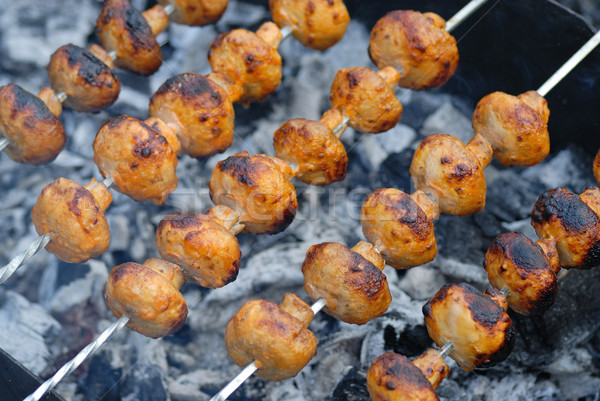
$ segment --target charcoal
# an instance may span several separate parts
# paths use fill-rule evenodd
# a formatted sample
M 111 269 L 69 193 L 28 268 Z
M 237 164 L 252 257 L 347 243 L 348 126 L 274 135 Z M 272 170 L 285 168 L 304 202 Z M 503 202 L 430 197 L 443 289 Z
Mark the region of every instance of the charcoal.
M 407 149 L 397 153 L 392 153 L 382 162 L 376 176 L 375 188 L 394 188 L 402 190 L 407 193 L 411 193 L 412 185 L 412 180 L 409 171 L 410 166 L 414 152 L 414 150 Z
M 332 396 L 327 401 L 369 401 L 370 399 L 366 385 L 366 377 L 364 373 L 359 373 L 357 369 L 353 368 L 341 380 L 333 391 Z
M 451 102 L 445 102 L 432 114 L 427 117 L 420 132 L 422 135 L 427 136 L 439 133 L 452 135 L 458 138 L 465 144 L 473 137 L 473 132 L 471 126 L 471 120 L 470 116 L 466 116 L 463 112 L 454 107 Z
M 79 389 L 86 399 L 93 400 L 101 399 L 107 401 L 119 401 L 120 385 L 119 379 L 123 376 L 123 369 L 119 362 L 123 363 L 109 350 L 101 350 L 98 354 L 94 355 L 90 360 L 88 367 L 88 373 L 83 380 Z

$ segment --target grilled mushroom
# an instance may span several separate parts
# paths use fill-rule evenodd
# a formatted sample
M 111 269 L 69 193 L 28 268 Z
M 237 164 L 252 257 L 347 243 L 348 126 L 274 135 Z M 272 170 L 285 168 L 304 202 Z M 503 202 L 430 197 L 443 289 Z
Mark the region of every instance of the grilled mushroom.
M 52 238 L 45 248 L 60 259 L 72 263 L 81 263 L 98 256 L 105 252 L 108 248 L 110 240 L 110 233 L 108 223 L 104 213 L 112 199 L 110 192 L 106 186 L 93 179 L 84 187 L 75 182 L 65 178 L 59 178 L 45 187 L 41 192 L 32 210 L 32 218 L 38 234 L 48 234 Z
M 330 100 L 332 108 L 338 110 L 350 119 L 349 124 L 359 131 L 366 133 L 379 133 L 390 129 L 398 123 L 402 112 L 402 106 L 395 95 L 392 89 L 380 74 L 366 67 L 343 68 L 337 72 L 331 87 Z
M 236 236 L 211 216 L 195 213 L 177 212 L 167 216 L 159 222 L 156 234 L 156 242 L 157 248 L 162 258 L 181 266 L 188 281 L 194 282 L 204 287 L 215 288 L 221 287 L 234 280 L 237 276 L 239 268 L 241 253 Z
M 4 151 L 12 160 L 22 163 L 37 164 L 42 164 L 50 162 L 56 158 L 65 145 L 66 138 L 62 124 L 43 101 L 16 85 L 10 84 L 0 88 L 0 136 L 5 138 L 10 142 Z
M 175 188 L 178 182 L 175 172 L 177 161 L 176 155 L 165 137 L 161 135 L 143 122 L 129 116 L 124 115 L 112 118 L 105 122 L 98 132 L 93 143 L 94 153 L 94 160 L 100 172 L 104 177 L 112 176 L 117 190 L 139 201 L 149 201 L 161 205 Z
M 244 225 L 244 232 L 258 234 L 274 234 L 282 231 L 290 225 L 294 218 L 298 206 L 295 189 L 288 179 L 291 169 L 282 160 L 264 155 L 250 155 L 244 151 L 219 162 L 213 171 L 209 184 L 211 198 L 216 205 L 224 205 L 238 212 L 240 216 L 240 223 Z
M 467 284 L 453 284 L 442 287 L 424 306 L 423 311 L 428 334 L 439 347 L 451 342 L 453 346 L 450 356 L 465 370 L 494 366 L 506 358 L 514 345 L 514 329 L 511 319 L 502 307 Z
M 213 23 L 220 19 L 227 8 L 229 0 L 158 0 L 159 3 L 164 5 L 171 4 L 175 7 L 174 12 L 170 15 L 170 19 L 174 22 L 191 26 L 201 26 Z
M 233 317 L 227 325 L 225 340 L 227 351 L 231 359 L 239 366 L 244 366 L 253 361 L 258 368 L 256 374 L 268 380 L 278 381 L 293 377 L 305 366 L 316 353 L 317 341 L 313 333 L 306 328 L 313 316 L 312 311 L 308 305 L 289 292 L 279 306 L 265 300 L 253 300 L 246 303 Z
M 157 71 L 162 61 L 162 53 L 150 26 L 142 14 L 130 4 L 129 0 L 105 0 L 97 21 L 96 30 L 103 47 L 109 52 L 116 52 L 115 65 L 141 75 L 149 75 Z
M 304 288 L 306 292 L 313 301 L 321 298 L 325 300 L 325 312 L 345 322 L 355 324 L 363 324 L 383 314 L 389 306 L 391 299 L 386 277 L 377 266 L 370 261 L 372 257 L 368 252 L 365 257 L 357 252 L 337 243 L 328 242 L 312 246 L 308 251 L 302 267 L 304 278 Z M 360 246 L 355 250 L 363 252 L 364 247 Z
M 301 43 L 306 46 L 319 50 L 324 50 L 332 46 L 344 37 L 350 18 L 347 10 L 342 0 L 269 0 L 269 7 L 274 20 L 280 27 L 289 26 L 292 28 L 292 35 Z
M 106 108 L 116 101 L 120 91 L 120 83 L 118 78 L 109 67 L 96 57 L 90 51 L 71 44 L 67 44 L 61 47 L 53 54 L 47 67 L 48 75 L 52 88 L 56 91 L 66 93 L 64 105 L 78 111 L 90 112 L 102 110 Z
M 474 112 L 472 124 L 475 134 L 481 135 L 492 145 L 493 155 L 501 164 L 508 166 L 531 166 L 539 163 L 548 155 L 550 146 L 548 128 L 549 111 L 546 100 L 535 91 L 530 91 L 517 96 L 513 96 L 500 92 L 491 93 L 480 100 Z
M 445 22 L 439 15 L 432 13 L 422 13 L 410 10 L 399 10 L 388 13 L 376 23 L 371 32 L 369 47 L 369 55 L 379 69 L 389 66 L 393 67 L 399 71 L 401 75 L 399 85 L 406 88 L 415 89 L 428 89 L 442 85 L 453 75 L 458 65 L 459 58 L 456 40 L 445 29 Z
M 181 144 L 183 152 L 193 157 L 204 157 L 224 151 L 231 145 L 233 138 L 234 112 L 232 104 L 225 90 L 208 78 L 199 74 L 191 73 L 185 73 L 173 77 L 164 82 L 151 98 L 149 110 L 152 116 L 160 119 L 174 129 Z
M 186 319 L 188 311 L 185 300 L 179 289 L 185 280 L 178 266 L 159 259 L 152 258 L 145 261 L 143 265 L 135 263 L 125 263 L 113 268 L 109 275 L 105 291 L 105 299 L 108 305 L 117 318 L 125 316 L 131 320 L 126 325 L 131 329 L 151 338 L 157 338 L 175 333 L 182 327 Z

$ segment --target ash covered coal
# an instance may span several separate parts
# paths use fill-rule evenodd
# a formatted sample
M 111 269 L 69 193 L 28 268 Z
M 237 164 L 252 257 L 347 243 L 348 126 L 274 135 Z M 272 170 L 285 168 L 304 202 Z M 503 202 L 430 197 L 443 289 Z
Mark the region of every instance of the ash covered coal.
M 190 310 L 189 319 L 178 334 L 154 341 L 126 329 L 113 338 L 101 351 L 57 388 L 65 398 L 76 401 L 93 400 L 207 400 L 240 370 L 226 355 L 223 336 L 228 319 L 248 300 L 259 298 L 278 302 L 287 291 L 306 299 L 300 267 L 310 245 L 333 240 L 350 246 L 363 238 L 359 221 L 360 205 L 375 188 L 392 187 L 412 191 L 408 168 L 415 148 L 422 138 L 437 131 L 455 135 L 465 141 L 470 138 L 471 101 L 446 95 L 442 90 L 431 92 L 396 91 L 405 108 L 401 123 L 386 133 L 366 137 L 349 130 L 342 136 L 350 158 L 347 179 L 324 189 L 296 183 L 300 207 L 295 221 L 285 232 L 272 236 L 241 235 L 242 265 L 237 281 L 221 289 L 207 290 L 189 284 L 183 290 Z M 153 237 L 160 218 L 179 210 L 204 212 L 211 204 L 206 183 L 216 162 L 240 150 L 273 154 L 272 135 L 282 123 L 293 117 L 316 119 L 329 106 L 328 91 L 337 68 L 371 64 L 367 54 L 369 28 L 354 20 L 342 42 L 323 53 L 308 50 L 290 38 L 280 46 L 285 69 L 283 84 L 266 102 L 236 109 L 235 144 L 223 154 L 200 160 L 182 157 L 177 168 L 179 186 L 163 207 L 137 203 L 118 193 L 107 212 L 112 238 L 109 250 L 98 259 L 77 266 L 58 261 L 54 256 L 41 251 L 0 290 L 0 346 L 46 378 L 115 320 L 102 298 L 108 271 L 117 264 L 158 256 Z M 371 362 L 386 350 L 415 356 L 432 345 L 423 326 L 422 305 L 445 283 L 463 280 L 484 289 L 487 281 L 482 264 L 487 245 L 501 232 L 518 231 L 534 237 L 528 218 L 534 202 L 543 191 L 560 185 L 576 192 L 595 183 L 591 171 L 592 159 L 581 149 L 573 146 L 554 154 L 538 166 L 525 169 L 507 169 L 495 164 L 485 170 L 488 188 L 486 209 L 475 215 L 464 217 L 444 215 L 434 224 L 440 252 L 433 262 L 404 272 L 385 267 L 393 300 L 387 313 L 363 326 L 348 325 L 321 313 L 310 325 L 319 340 L 318 354 L 296 378 L 276 383 L 251 378 L 231 400 L 367 400 L 365 373 Z M 508 360 L 488 371 L 466 373 L 452 364 L 452 375 L 437 389 L 441 400 L 598 400 L 600 385 L 600 302 L 597 296 L 600 270 L 571 271 L 560 284 L 559 296 L 554 306 L 541 318 L 514 317 L 518 329 L 517 346 Z M 127 112 L 137 117 L 147 117 L 148 98 L 166 79 L 179 72 L 207 72 L 206 51 L 215 34 L 240 26 L 254 28 L 268 16 L 264 3 L 232 1 L 223 19 L 215 25 L 202 28 L 170 26 L 164 64 L 157 74 L 145 79 L 119 71 L 123 90 L 115 106 L 94 115 L 65 111 L 61 117 L 68 137 L 66 150 L 51 165 L 35 167 L 17 164 L 0 154 L 0 261 L 2 265 L 25 248 L 37 236 L 31 222 L 31 210 L 42 187 L 62 175 L 82 184 L 99 175 L 94 164 L 91 143 L 99 127 L 108 117 Z M 69 41 L 83 46 L 93 39 L 92 31 L 100 5 L 91 0 L 76 3 L 66 0 L 49 2 L 3 2 L 0 29 L 0 84 L 15 82 L 34 92 L 48 81 L 43 67 L 53 50 Z M 135 1 L 136 7 L 145 8 L 145 1 Z

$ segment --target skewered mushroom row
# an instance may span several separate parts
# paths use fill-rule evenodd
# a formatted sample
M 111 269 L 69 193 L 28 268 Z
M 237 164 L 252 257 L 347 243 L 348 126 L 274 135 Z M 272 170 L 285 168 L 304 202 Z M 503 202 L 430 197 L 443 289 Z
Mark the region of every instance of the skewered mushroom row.
M 544 313 L 553 303 L 558 289 L 557 274 L 561 267 L 588 269 L 600 263 L 597 250 L 600 245 L 600 188 L 591 186 L 578 196 L 561 187 L 547 191 L 540 196 L 533 207 L 531 223 L 540 239 L 535 243 L 521 233 L 505 233 L 496 237 L 489 247 L 483 265 L 493 288 L 485 293 L 504 310 L 508 307 L 525 316 Z M 488 347 L 495 343 L 502 344 L 491 360 L 499 356 L 502 360 L 510 350 L 509 342 L 513 332 L 505 331 L 505 339 L 496 333 L 484 331 L 490 329 L 489 321 L 494 316 L 501 316 L 503 311 L 481 313 L 482 300 L 470 302 L 470 319 L 481 323 L 479 330 L 464 323 L 465 314 L 456 312 L 456 308 L 466 300 L 467 285 L 449 285 L 442 288 L 423 308 L 428 333 L 438 346 L 450 345 L 450 355 L 465 370 L 486 366 L 477 363 L 475 359 L 465 359 L 465 356 L 479 357 L 484 354 L 483 347 Z M 438 399 L 434 390 L 442 379 L 430 376 L 432 372 L 447 372 L 448 368 L 441 357 L 424 367 L 421 362 L 423 356 L 411 361 L 399 354 L 387 353 L 376 359 L 371 366 L 367 375 L 367 386 L 372 400 L 379 400 Z M 478 338 L 474 343 L 474 333 L 486 333 Z M 427 353 L 436 353 L 430 349 Z
M 455 137 L 444 134 L 437 134 L 427 137 L 417 147 L 409 170 L 417 191 L 409 195 L 400 190 L 389 188 L 376 190 L 364 201 L 361 212 L 361 221 L 364 235 L 381 250 L 387 262 L 395 268 L 410 268 L 430 261 L 436 256 L 437 249 L 432 222 L 442 213 L 465 215 L 479 212 L 485 205 L 486 182 L 483 171 L 494 156 L 505 166 L 530 166 L 540 162 L 549 154 L 549 137 L 547 126 L 549 112 L 546 100 L 533 90 L 517 97 L 498 92 L 493 93 L 483 98 L 476 107 L 473 118 L 474 137 L 465 145 Z
M 43 87 L 36 97 L 13 83 L 0 88 L 0 102 L 3 106 L 3 111 L 0 115 L 0 136 L 9 141 L 5 151 L 16 162 L 34 164 L 48 163 L 55 159 L 64 146 L 66 138 L 62 124 L 58 119 L 64 106 L 80 112 L 96 112 L 106 108 L 115 102 L 120 92 L 120 82 L 113 70 L 115 66 L 126 69 L 138 74 L 149 75 L 156 71 L 162 62 L 161 51 L 155 36 L 167 28 L 170 19 L 176 22 L 194 26 L 207 24 L 216 21 L 226 9 L 228 1 L 178 0 L 174 2 L 162 1 L 166 8 L 159 4 L 142 13 L 133 7 L 128 0 L 106 0 L 97 21 L 96 29 L 103 47 L 93 44 L 87 49 L 71 44 L 64 45 L 54 52 L 47 67 L 50 87 Z

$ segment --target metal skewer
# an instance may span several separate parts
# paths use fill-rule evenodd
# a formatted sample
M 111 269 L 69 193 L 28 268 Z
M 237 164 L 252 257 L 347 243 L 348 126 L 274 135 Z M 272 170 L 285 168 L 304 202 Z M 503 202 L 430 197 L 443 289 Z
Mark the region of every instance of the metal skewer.
M 0 269 L 0 284 L 4 283 L 7 280 L 21 267 L 34 255 L 46 246 L 50 241 L 52 237 L 48 234 L 43 234 L 33 241 L 29 247 L 21 254 L 15 257 L 7 264 Z M 106 187 L 110 189 L 114 183 L 112 176 L 107 176 L 102 182 Z
M 472 0 L 467 4 L 452 17 L 446 21 L 446 26 L 445 28 L 447 32 L 451 32 L 455 28 L 485 3 L 489 0 Z
M 291 27 L 287 25 L 279 29 L 282 36 L 281 41 L 285 40 L 285 39 L 291 35 L 293 31 Z
M 0 151 L 1 151 L 9 145 L 9 140 L 5 138 L 1 138 L 0 141 Z
M 214 396 L 209 401 L 224 401 L 239 387 L 258 369 L 254 361 L 252 361 L 222 389 Z M 319 298 L 311 307 L 312 310 L 315 315 L 325 306 L 325 302 L 323 298 Z M 29 399 L 24 401 L 30 401 Z
M 40 385 L 33 393 L 22 401 L 39 401 L 47 392 L 51 390 L 65 377 L 74 371 L 86 360 L 92 355 L 116 333 L 124 327 L 128 322 L 130 318 L 123 316 L 111 325 L 100 334 L 96 340 L 89 344 L 82 350 L 70 361 L 64 365 L 49 379 Z
M 454 349 L 453 343 L 451 342 L 449 342 L 445 344 L 440 348 L 439 352 L 442 357 L 443 358 L 447 357 L 450 352 Z
M 594 35 L 564 64 L 536 91 L 542 96 L 545 96 L 571 71 L 595 48 L 600 44 L 600 31 L 599 31 Z

